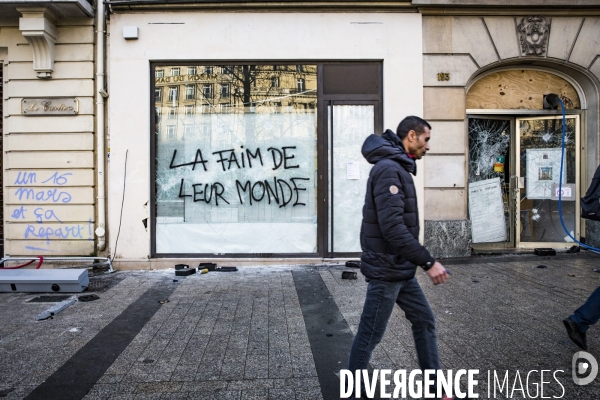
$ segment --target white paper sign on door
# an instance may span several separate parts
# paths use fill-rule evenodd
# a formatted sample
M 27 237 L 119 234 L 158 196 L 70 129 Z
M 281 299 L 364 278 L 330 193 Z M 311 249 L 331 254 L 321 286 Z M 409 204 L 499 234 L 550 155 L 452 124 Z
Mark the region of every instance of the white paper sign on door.
M 526 195 L 528 199 L 551 199 L 552 195 L 552 185 L 559 185 L 559 181 L 561 162 L 561 148 L 543 148 L 541 149 L 526 149 Z M 567 167 L 563 164 L 563 171 L 562 182 L 566 183 Z
M 471 221 L 472 239 L 472 243 L 501 242 L 507 240 L 507 231 L 501 187 L 500 178 L 496 177 L 491 179 L 474 182 L 469 184 L 469 212 Z
M 354 161 L 349 161 L 351 162 L 347 162 L 347 180 L 359 180 L 360 178 L 360 165 L 358 162 Z

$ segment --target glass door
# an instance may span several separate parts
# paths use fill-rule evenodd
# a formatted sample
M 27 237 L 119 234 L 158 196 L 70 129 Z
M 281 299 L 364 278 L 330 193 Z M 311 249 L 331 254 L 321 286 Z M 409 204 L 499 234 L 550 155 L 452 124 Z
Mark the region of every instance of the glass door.
M 579 116 L 568 116 L 566 120 L 566 137 L 563 151 L 561 142 L 563 125 L 562 116 L 547 117 L 525 118 L 516 120 L 517 134 L 516 149 L 519 159 L 517 168 L 518 186 L 515 190 L 517 195 L 517 247 L 528 248 L 538 247 L 569 248 L 574 244 L 562 225 L 559 210 L 559 181 L 562 180 L 562 218 L 566 228 L 572 236 L 579 240 L 580 228 L 578 193 L 580 171 Z
M 470 116 L 468 120 L 469 162 L 468 168 L 469 216 L 471 223 L 473 247 L 477 250 L 488 250 L 514 247 L 515 239 L 515 230 L 513 222 L 515 213 L 515 201 L 513 196 L 515 181 L 514 177 L 513 146 L 514 119 L 503 117 L 487 117 Z
M 366 185 L 371 166 L 362 156 L 361 149 L 366 138 L 376 132 L 376 115 L 378 115 L 378 102 L 332 102 L 327 106 L 328 129 L 328 158 L 329 162 L 328 191 L 328 256 L 343 256 L 354 255 L 361 252 L 360 239 L 360 230 Z

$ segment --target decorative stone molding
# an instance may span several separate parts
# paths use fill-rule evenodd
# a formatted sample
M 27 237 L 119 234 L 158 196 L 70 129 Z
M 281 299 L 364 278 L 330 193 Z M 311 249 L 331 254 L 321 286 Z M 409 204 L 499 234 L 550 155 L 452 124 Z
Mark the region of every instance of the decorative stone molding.
M 57 36 L 57 29 L 55 25 L 56 17 L 49 9 L 42 7 L 33 7 L 31 8 L 22 8 L 16 9 L 24 16 L 19 19 L 19 29 L 31 47 L 33 52 L 33 69 L 37 72 L 37 78 L 50 78 L 53 70 L 54 58 L 54 46 Z
M 521 55 L 524 56 L 530 55 L 545 56 L 546 52 L 550 28 L 550 19 L 542 16 L 529 16 L 523 18 L 518 26 L 518 32 L 521 49 Z

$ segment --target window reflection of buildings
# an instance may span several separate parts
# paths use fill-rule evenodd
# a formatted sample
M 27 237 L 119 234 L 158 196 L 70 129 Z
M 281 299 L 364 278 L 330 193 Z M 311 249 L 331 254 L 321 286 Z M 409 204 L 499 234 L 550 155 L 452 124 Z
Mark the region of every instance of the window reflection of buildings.
M 157 111 L 157 131 L 160 137 L 171 140 L 176 139 L 180 140 L 189 134 L 190 130 L 194 131 L 199 135 L 212 135 L 210 131 L 216 128 L 206 120 L 200 123 L 193 117 L 205 114 L 219 114 L 248 113 L 271 114 L 316 112 L 316 65 L 263 65 L 243 66 L 239 65 L 211 66 L 171 66 L 157 67 L 155 71 L 155 104 Z M 284 120 L 273 115 L 270 119 L 270 126 L 280 129 Z M 185 119 L 186 124 L 176 124 L 179 118 Z M 226 135 L 229 142 L 233 140 L 233 135 Z M 244 94 L 244 88 L 252 92 L 248 95 Z M 296 135 L 302 135 L 306 132 L 301 129 Z M 160 118 L 166 111 L 168 118 Z M 246 83 L 244 79 L 251 79 Z M 227 128 L 221 127 L 218 131 Z

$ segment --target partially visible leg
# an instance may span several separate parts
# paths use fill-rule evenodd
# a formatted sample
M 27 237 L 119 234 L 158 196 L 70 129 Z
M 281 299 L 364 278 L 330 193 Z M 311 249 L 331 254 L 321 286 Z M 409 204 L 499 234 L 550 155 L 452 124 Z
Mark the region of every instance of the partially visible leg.
M 373 279 L 369 281 L 366 297 L 357 333 L 355 337 L 351 348 L 348 365 L 348 369 L 351 371 L 367 369 L 369 364 L 372 352 L 383 337 L 399 291 L 403 282 L 386 282 Z
M 410 279 L 398 294 L 397 303 L 405 313 L 406 317 L 411 323 L 419 364 L 421 370 L 431 369 L 436 371 L 441 369 L 438 352 L 438 346 L 435 327 L 435 319 L 430 306 L 416 278 Z M 432 387 L 426 388 L 430 393 L 436 391 L 435 383 Z
M 576 323 L 578 327 L 582 332 L 586 332 L 590 326 L 596 324 L 600 318 L 600 287 L 598 287 L 592 293 L 583 305 L 576 310 L 573 315 L 570 316 L 570 319 Z
M 407 318 L 411 323 L 420 367 L 422 370 L 427 369 L 440 369 L 440 365 L 435 326 L 435 319 L 430 306 L 416 278 L 409 280 L 399 293 L 397 303 L 405 313 Z

